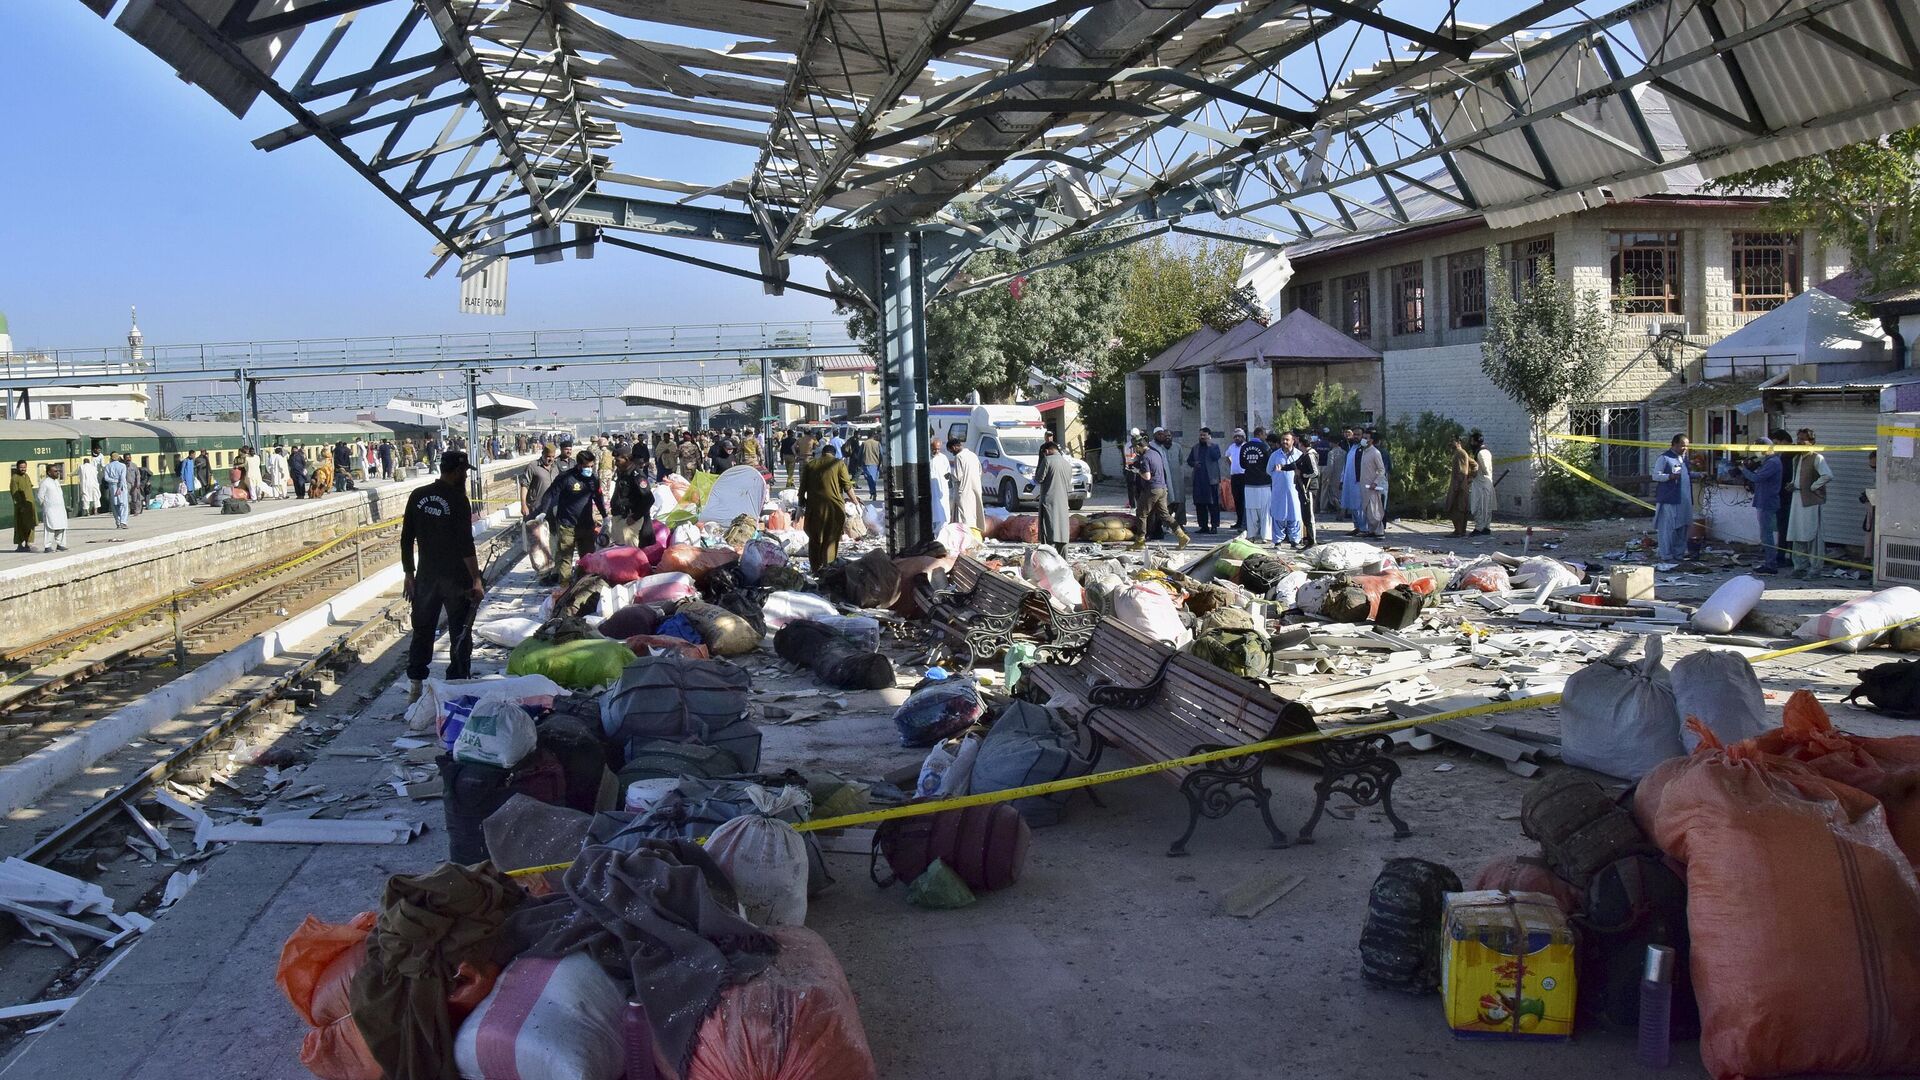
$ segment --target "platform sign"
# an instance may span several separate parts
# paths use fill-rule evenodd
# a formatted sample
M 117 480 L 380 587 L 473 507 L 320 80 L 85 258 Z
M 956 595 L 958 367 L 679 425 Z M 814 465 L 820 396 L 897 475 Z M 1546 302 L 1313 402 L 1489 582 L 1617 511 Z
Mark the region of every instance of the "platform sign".
M 460 311 L 465 314 L 502 316 L 505 312 L 509 260 L 504 256 L 504 244 L 494 243 L 481 248 L 474 253 L 463 257 L 460 272 L 461 288 Z

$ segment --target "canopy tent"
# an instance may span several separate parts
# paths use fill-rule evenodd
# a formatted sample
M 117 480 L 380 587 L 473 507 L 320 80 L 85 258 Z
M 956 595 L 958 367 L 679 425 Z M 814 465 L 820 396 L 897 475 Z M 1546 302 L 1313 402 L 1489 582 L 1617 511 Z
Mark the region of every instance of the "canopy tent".
M 1886 335 L 1873 321 L 1857 316 L 1849 304 L 1818 288 L 1810 288 L 1705 349 L 1702 376 L 1709 380 L 1736 376 L 1762 376 L 1777 373 L 1796 365 L 1860 365 L 1888 360 Z

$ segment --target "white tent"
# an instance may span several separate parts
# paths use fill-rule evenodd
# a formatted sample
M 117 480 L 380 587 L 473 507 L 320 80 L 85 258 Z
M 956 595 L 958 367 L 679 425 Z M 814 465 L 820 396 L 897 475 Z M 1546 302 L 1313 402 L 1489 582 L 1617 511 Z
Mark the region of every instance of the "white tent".
M 717 522 L 724 525 L 743 513 L 759 519 L 767 497 L 766 480 L 755 466 L 737 465 L 728 469 L 717 479 L 702 506 L 697 520 L 704 522 Z
M 1741 375 L 1773 375 L 1795 365 L 1869 364 L 1886 361 L 1887 336 L 1875 322 L 1857 316 L 1849 304 L 1817 288 L 1810 288 L 1705 349 L 1703 378 L 1712 379 Z

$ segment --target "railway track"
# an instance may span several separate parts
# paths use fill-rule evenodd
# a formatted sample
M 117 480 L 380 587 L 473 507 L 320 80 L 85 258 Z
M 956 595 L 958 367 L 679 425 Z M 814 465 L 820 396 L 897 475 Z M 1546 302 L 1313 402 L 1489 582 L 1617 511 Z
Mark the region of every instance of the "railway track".
M 406 633 L 405 601 L 390 596 L 354 623 L 338 627 L 301 654 L 271 663 L 187 717 L 192 726 L 140 760 L 122 764 L 102 795 L 98 778 L 76 780 L 94 785 L 88 794 L 58 793 L 49 797 L 43 816 L 58 823 L 33 829 L 31 839 L 11 821 L 0 839 L 0 852 L 103 886 L 121 911 L 156 917 L 167 901 L 168 882 L 217 854 L 218 846 L 198 853 L 175 832 L 168 846 L 164 804 L 187 791 L 206 791 L 214 800 L 244 804 L 271 794 L 276 767 L 322 756 L 334 732 L 328 715 L 351 712 L 386 686 L 402 658 L 396 646 Z M 379 567 L 345 549 L 335 558 L 314 561 L 299 580 L 278 581 L 252 595 L 229 594 L 182 633 L 189 643 L 203 637 L 209 649 L 227 638 L 249 634 L 257 614 L 276 622 L 279 605 L 307 607 Z M 78 956 L 68 957 L 34 944 L 11 920 L 0 920 L 0 1003 L 74 996 L 125 948 L 103 948 L 76 937 Z M 507 525 L 482 541 L 482 563 L 489 581 L 498 580 L 519 558 L 519 529 Z M 19 1043 L 39 1021 L 0 1021 L 0 1056 Z M 234 760 L 242 744 L 279 746 L 271 757 L 252 765 Z

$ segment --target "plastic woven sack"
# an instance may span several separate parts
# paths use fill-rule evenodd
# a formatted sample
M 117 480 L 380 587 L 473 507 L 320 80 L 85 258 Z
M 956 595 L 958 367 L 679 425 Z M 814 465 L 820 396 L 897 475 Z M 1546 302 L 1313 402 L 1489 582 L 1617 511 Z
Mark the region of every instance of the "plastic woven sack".
M 613 547 L 590 553 L 578 559 L 580 567 L 587 572 L 601 577 L 611 584 L 619 584 L 634 581 L 647 575 L 651 569 L 651 563 L 647 555 L 638 547 Z
M 635 583 L 633 598 L 634 603 L 665 603 L 692 598 L 698 595 L 697 585 L 691 575 L 675 572 L 657 572 Z
M 671 573 L 684 573 L 697 583 L 714 570 L 733 564 L 739 559 L 738 553 L 727 547 L 704 548 L 677 542 L 663 553 L 659 565 L 662 570 Z
M 1821 775 L 1860 790 L 1882 802 L 1891 834 L 1911 863 L 1920 868 L 1920 735 L 1875 738 L 1851 734 L 1834 728 L 1824 708 L 1808 690 L 1795 691 L 1783 710 L 1782 726 L 1752 739 L 1754 749 L 1799 761 Z
M 792 591 L 778 591 L 769 595 L 762 605 L 763 617 L 768 627 L 776 630 L 792 622 L 803 619 L 817 620 L 836 617 L 840 611 L 832 602 L 816 594 Z
M 775 793 L 758 784 L 747 789 L 756 811 L 728 820 L 712 833 L 705 848 L 732 881 L 748 920 L 762 927 L 803 925 L 806 917 L 809 858 L 806 842 L 792 826 L 774 815 L 812 807 L 804 789 L 788 786 Z
M 1505 568 L 1497 564 L 1487 562 L 1468 567 L 1456 578 L 1455 587 L 1459 589 L 1470 589 L 1482 592 L 1497 593 L 1504 592 L 1511 588 L 1510 578 Z
M 1905 586 L 1897 586 L 1863 597 L 1850 600 L 1806 621 L 1795 631 L 1794 637 L 1802 641 L 1813 642 L 1845 637 L 1828 647 L 1845 652 L 1855 652 L 1873 645 L 1882 635 L 1871 632 L 1889 628 L 1906 620 L 1920 618 L 1920 590 Z
M 1063 556 L 1051 548 L 1037 545 L 1027 548 L 1022 565 L 1022 576 L 1048 594 L 1049 601 L 1056 607 L 1065 610 L 1079 610 L 1086 606 L 1085 590 L 1075 577 L 1071 566 Z
M 1660 790 L 1651 820 L 1653 837 L 1668 854 L 1685 863 L 1694 986 L 1701 1012 L 1703 1064 L 1717 1077 L 1756 1077 L 1808 1073 L 1913 1074 L 1920 1071 L 1920 1023 L 1911 1022 L 1920 987 L 1920 889 L 1911 864 L 1896 846 L 1878 800 L 1809 767 L 1747 746 L 1720 747 L 1709 732 L 1693 755 L 1664 764 L 1648 781 Z
M 756 538 L 747 544 L 740 559 L 740 568 L 743 579 L 750 585 L 760 585 L 765 569 L 770 566 L 786 566 L 788 559 L 785 549 L 777 542 L 767 538 Z
M 310 1028 L 301 1041 L 300 1063 L 323 1080 L 382 1080 L 383 1074 L 351 1017 L 350 987 L 355 974 L 365 962 L 365 942 L 377 919 L 377 912 L 362 912 L 346 924 L 329 924 L 309 914 L 283 945 L 275 980 L 295 1010 Z
M 469 714 L 452 747 L 452 755 L 456 761 L 510 768 L 519 763 L 536 745 L 535 725 L 531 716 L 515 702 L 497 695 L 481 697 Z
M 1317 569 L 1339 572 L 1363 570 L 1383 562 L 1386 554 L 1379 548 L 1370 544 L 1352 541 L 1320 544 L 1303 554 Z
M 804 927 L 784 926 L 768 930 L 781 947 L 773 966 L 752 980 L 726 989 L 700 1029 L 685 1080 L 875 1080 L 877 1074 L 854 995 L 838 962 L 824 940 Z
M 1625 779 L 1637 779 L 1664 761 L 1685 753 L 1680 734 L 1681 721 L 1668 672 L 1661 664 L 1661 639 L 1654 634 L 1643 637 L 1644 660 L 1628 665 L 1596 660 L 1572 675 L 1564 686 L 1561 719 L 1563 753 L 1566 763 Z
M 482 640 L 509 648 L 515 647 L 533 635 L 541 627 L 538 620 L 522 617 L 506 617 L 478 625 L 474 629 L 474 635 Z
M 993 538 L 1006 542 L 1032 544 L 1039 542 L 1039 525 L 1038 516 L 1031 514 L 1012 514 L 993 525 Z
M 1179 618 L 1177 603 L 1170 588 L 1160 583 L 1139 581 L 1131 583 L 1118 593 L 1114 600 L 1114 618 L 1153 639 L 1177 648 L 1185 646 L 1191 639 L 1191 632 Z
M 681 606 L 674 617 L 684 618 L 693 623 L 711 654 L 718 656 L 738 656 L 758 650 L 762 635 L 747 619 L 721 606 L 693 600 Z
M 1683 720 L 1697 718 L 1725 744 L 1756 737 L 1770 728 L 1764 692 L 1751 663 L 1738 653 L 1722 649 L 1708 649 L 1688 655 L 1675 663 L 1670 676 L 1677 714 Z M 1691 751 L 1699 741 L 1692 731 L 1684 727 L 1680 733 L 1684 748 Z
M 921 683 L 895 711 L 893 722 L 901 737 L 901 745 L 911 747 L 925 747 L 956 734 L 977 722 L 983 712 L 976 684 L 971 677 L 954 677 L 943 680 Z
M 453 1049 L 454 1064 L 463 1080 L 614 1080 L 623 1073 L 625 1049 L 621 1035 L 621 1015 L 627 994 L 587 953 L 577 952 L 560 959 L 521 956 L 501 973 L 492 991 L 457 1029 Z
M 623 668 L 634 659 L 634 654 L 621 642 L 602 639 L 547 643 L 534 638 L 515 648 L 509 657 L 508 675 L 541 674 L 568 688 L 582 690 L 605 686 L 618 680 Z
M 1691 621 L 1692 628 L 1700 633 L 1719 634 L 1731 633 L 1764 595 L 1765 584 L 1760 578 L 1750 575 L 1739 575 L 1722 584 L 1694 614 Z

